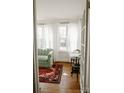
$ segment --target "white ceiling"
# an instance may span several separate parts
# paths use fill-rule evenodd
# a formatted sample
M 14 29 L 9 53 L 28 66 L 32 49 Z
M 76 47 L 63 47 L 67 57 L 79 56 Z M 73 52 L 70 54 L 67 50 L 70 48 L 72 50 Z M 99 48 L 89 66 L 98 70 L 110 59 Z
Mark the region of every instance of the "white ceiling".
M 68 19 L 81 17 L 83 13 L 83 0 L 36 0 L 36 12 L 37 20 L 42 20 L 57 19 Z

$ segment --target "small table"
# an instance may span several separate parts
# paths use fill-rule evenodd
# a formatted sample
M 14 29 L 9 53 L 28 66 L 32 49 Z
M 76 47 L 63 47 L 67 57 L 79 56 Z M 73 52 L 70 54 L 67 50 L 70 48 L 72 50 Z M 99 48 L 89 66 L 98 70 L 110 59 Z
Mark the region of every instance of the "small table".
M 77 79 L 78 77 L 78 75 L 80 71 L 80 62 L 79 64 L 80 58 L 80 53 L 73 53 L 72 55 L 71 53 L 71 58 L 72 68 L 71 77 L 73 74 L 74 73 L 78 74 L 77 75 Z

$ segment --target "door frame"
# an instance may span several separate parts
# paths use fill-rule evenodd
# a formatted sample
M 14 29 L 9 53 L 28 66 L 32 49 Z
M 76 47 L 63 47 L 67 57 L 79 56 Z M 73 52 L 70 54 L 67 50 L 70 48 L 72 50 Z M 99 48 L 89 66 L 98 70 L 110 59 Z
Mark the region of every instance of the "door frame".
M 39 81 L 38 74 L 39 73 L 38 71 L 38 67 L 37 52 L 37 47 L 36 32 L 36 6 L 35 8 L 36 4 L 36 0 L 33 0 L 33 93 L 40 93 L 39 85 Z M 86 58 L 85 65 L 85 69 L 84 73 L 85 71 L 84 76 L 84 93 L 90 93 L 89 89 L 90 90 L 89 88 L 87 91 L 87 84 L 86 80 L 88 79 L 90 82 L 90 62 L 89 61 L 89 65 L 87 65 L 87 56 L 90 60 L 90 54 L 91 53 L 87 54 L 88 48 L 89 44 L 88 46 L 88 40 L 91 39 L 87 36 L 89 36 L 88 27 L 89 21 L 88 23 L 89 18 L 88 20 L 88 14 L 89 10 L 90 2 L 89 0 L 86 0 L 86 53 L 85 51 Z M 87 70 L 89 70 L 88 74 L 87 71 Z M 89 67 L 88 69 L 87 67 L 88 67 Z M 89 84 L 88 86 L 90 86 Z
M 33 0 L 33 93 L 40 93 L 39 84 L 39 80 L 38 76 L 39 72 L 38 71 L 38 67 L 37 54 L 37 46 L 36 33 L 36 7 L 35 6 L 36 2 L 37 1 Z
M 85 6 L 86 10 L 86 43 L 85 56 L 85 64 L 84 69 L 85 67 L 84 74 L 84 93 L 90 93 L 90 28 L 89 30 L 90 26 L 89 28 L 90 24 L 90 20 L 89 22 L 90 16 L 90 0 L 86 0 L 86 8 Z

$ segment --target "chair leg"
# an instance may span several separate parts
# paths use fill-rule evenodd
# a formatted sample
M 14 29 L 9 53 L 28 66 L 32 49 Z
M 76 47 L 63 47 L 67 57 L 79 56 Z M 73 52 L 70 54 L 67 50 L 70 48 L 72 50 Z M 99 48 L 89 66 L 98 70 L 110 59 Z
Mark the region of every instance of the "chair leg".
M 73 70 L 71 73 L 71 78 L 73 75 Z
M 78 76 L 79 72 L 77 72 L 77 82 L 78 80 Z

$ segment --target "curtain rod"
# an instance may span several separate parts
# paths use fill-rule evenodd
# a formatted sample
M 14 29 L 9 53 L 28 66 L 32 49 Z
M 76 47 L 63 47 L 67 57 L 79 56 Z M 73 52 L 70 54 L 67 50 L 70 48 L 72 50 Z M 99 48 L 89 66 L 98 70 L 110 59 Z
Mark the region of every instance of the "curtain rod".
M 71 22 L 60 22 L 60 24 L 69 24 Z
M 38 23 L 38 25 L 47 25 L 44 23 Z
M 59 22 L 57 23 L 64 24 L 69 24 L 71 22 Z M 38 23 L 38 25 L 46 25 L 48 23 Z

